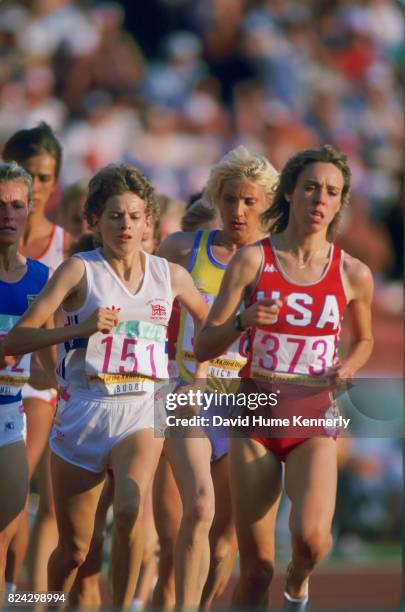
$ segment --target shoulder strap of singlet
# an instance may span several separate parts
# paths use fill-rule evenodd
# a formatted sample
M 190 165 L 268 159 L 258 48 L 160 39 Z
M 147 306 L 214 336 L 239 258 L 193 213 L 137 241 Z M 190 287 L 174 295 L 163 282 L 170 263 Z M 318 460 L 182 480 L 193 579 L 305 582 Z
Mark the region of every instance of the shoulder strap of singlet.
M 198 252 L 200 245 L 204 232 L 205 231 L 201 229 L 196 232 L 196 234 L 194 240 L 193 246 L 192 248 L 190 261 L 187 269 L 190 274 L 193 269 L 198 255 Z
M 210 263 L 214 265 L 217 269 L 224 270 L 227 268 L 227 264 L 222 263 L 215 258 L 211 250 L 212 244 L 215 237 L 219 229 L 214 229 L 208 232 L 206 229 L 207 238 L 206 241 L 206 254 Z
M 32 259 L 27 257 L 26 262 L 28 270 L 37 273 L 41 273 L 47 277 L 49 276 L 49 266 L 48 266 L 37 260 Z
M 335 242 L 333 245 L 332 265 L 338 264 L 336 265 L 340 266 L 343 251 L 342 250 Z
M 265 266 L 265 263 L 269 260 L 270 260 L 274 259 L 272 245 L 271 247 L 270 238 L 269 236 L 265 238 L 260 242 L 260 243 L 263 249 L 264 259 L 263 263 Z
M 67 258 L 67 251 L 70 244 L 70 235 L 67 231 L 63 229 L 63 254 L 64 258 Z
M 340 248 L 337 244 L 333 244 L 333 253 L 331 265 L 327 275 L 333 283 L 340 283 L 341 289 L 347 301 L 347 294 L 343 274 L 344 254 L 344 250 Z

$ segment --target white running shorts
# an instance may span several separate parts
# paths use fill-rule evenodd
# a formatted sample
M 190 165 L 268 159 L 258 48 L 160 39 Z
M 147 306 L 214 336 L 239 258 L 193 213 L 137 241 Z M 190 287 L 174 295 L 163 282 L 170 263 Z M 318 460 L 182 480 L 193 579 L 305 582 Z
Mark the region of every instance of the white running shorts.
M 40 399 L 48 403 L 53 404 L 57 395 L 57 391 L 53 388 L 40 390 L 33 387 L 27 383 L 22 387 L 22 395 L 23 399 L 36 398 Z
M 93 472 L 99 472 L 103 470 L 108 462 L 111 450 L 120 442 L 133 433 L 143 429 L 154 428 L 154 393 L 147 393 L 137 396 L 127 396 L 91 398 L 85 395 L 72 395 L 67 401 L 60 399 L 58 403 L 55 419 L 50 438 L 50 446 L 52 451 L 61 458 L 74 465 Z

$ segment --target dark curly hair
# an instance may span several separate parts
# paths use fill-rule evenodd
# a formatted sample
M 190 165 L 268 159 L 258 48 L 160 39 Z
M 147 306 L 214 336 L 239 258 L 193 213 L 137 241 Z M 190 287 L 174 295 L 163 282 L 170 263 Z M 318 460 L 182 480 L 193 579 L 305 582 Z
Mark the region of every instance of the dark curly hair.
M 4 161 L 15 161 L 20 164 L 29 158 L 40 154 L 47 153 L 55 159 L 55 178 L 58 178 L 62 161 L 62 148 L 51 127 L 45 122 L 41 122 L 36 127 L 29 129 L 23 129 L 14 133 L 4 145 L 3 154 Z
M 125 164 L 110 164 L 99 171 L 89 182 L 87 198 L 84 207 L 84 215 L 90 228 L 94 225 L 95 220 L 99 219 L 104 211 L 107 200 L 113 196 L 120 195 L 126 192 L 132 192 L 142 199 L 145 203 L 145 215 L 154 219 L 159 216 L 159 206 L 153 186 L 144 174 L 138 168 Z
M 299 176 L 307 165 L 315 163 L 330 163 L 336 166 L 342 174 L 344 182 L 341 197 L 341 207 L 337 214 L 328 227 L 327 238 L 333 240 L 337 232 L 343 209 L 348 206 L 350 198 L 351 174 L 346 155 L 329 144 L 326 144 L 317 149 L 309 149 L 303 150 L 290 157 L 280 174 L 279 182 L 276 188 L 272 205 L 263 214 L 261 219 L 263 230 L 267 233 L 277 234 L 284 231 L 288 225 L 289 219 L 290 205 L 285 196 L 287 194 L 291 194 L 294 190 Z

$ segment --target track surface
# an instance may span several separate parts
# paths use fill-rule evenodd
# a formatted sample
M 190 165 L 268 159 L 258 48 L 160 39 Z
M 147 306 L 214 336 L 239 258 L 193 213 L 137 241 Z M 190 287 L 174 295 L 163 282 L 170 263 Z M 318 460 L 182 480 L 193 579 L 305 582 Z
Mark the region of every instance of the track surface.
M 389 610 L 397 608 L 401 597 L 401 573 L 399 565 L 391 568 L 365 567 L 357 567 L 340 569 L 328 568 L 321 569 L 311 578 L 310 595 L 311 611 L 333 610 L 348 611 L 372 609 Z M 281 608 L 284 582 L 284 574 L 279 573 L 275 577 L 271 589 L 271 609 Z M 228 607 L 235 580 L 231 582 L 218 605 L 222 609 Z

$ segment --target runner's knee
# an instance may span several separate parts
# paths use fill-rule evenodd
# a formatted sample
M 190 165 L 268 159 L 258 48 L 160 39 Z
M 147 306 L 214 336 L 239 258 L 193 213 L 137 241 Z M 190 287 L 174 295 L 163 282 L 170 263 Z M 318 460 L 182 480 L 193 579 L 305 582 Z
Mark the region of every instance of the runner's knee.
M 211 564 L 214 568 L 219 566 L 233 554 L 233 546 L 231 537 L 222 537 L 216 541 L 212 547 L 211 554 Z
M 147 563 L 152 559 L 153 559 L 157 550 L 158 544 L 157 540 L 155 539 L 154 539 L 149 542 L 144 542 L 144 546 L 143 550 L 142 561 L 143 564 Z
M 117 529 L 122 533 L 131 533 L 137 521 L 141 519 L 140 504 L 139 497 L 137 500 L 131 499 L 124 499 L 117 501 L 114 505 L 114 523 Z
M 185 504 L 184 513 L 184 519 L 190 524 L 194 526 L 205 526 L 209 529 L 212 523 L 214 516 L 214 498 L 208 492 L 200 492 L 189 504 Z
M 71 543 L 73 544 L 66 546 L 62 546 L 59 548 L 60 558 L 62 564 L 67 572 L 80 568 L 82 566 L 86 559 L 88 551 L 88 547 L 83 546 L 85 545 Z
M 249 560 L 241 565 L 241 579 L 245 585 L 245 587 L 252 591 L 264 592 L 269 586 L 274 576 L 274 564 L 270 561 L 262 559 L 257 559 L 255 560 Z
M 324 556 L 331 546 L 332 540 L 330 531 L 324 531 L 315 525 L 309 528 L 304 528 L 298 531 L 292 533 L 293 544 L 296 551 L 311 564 L 315 564 Z

